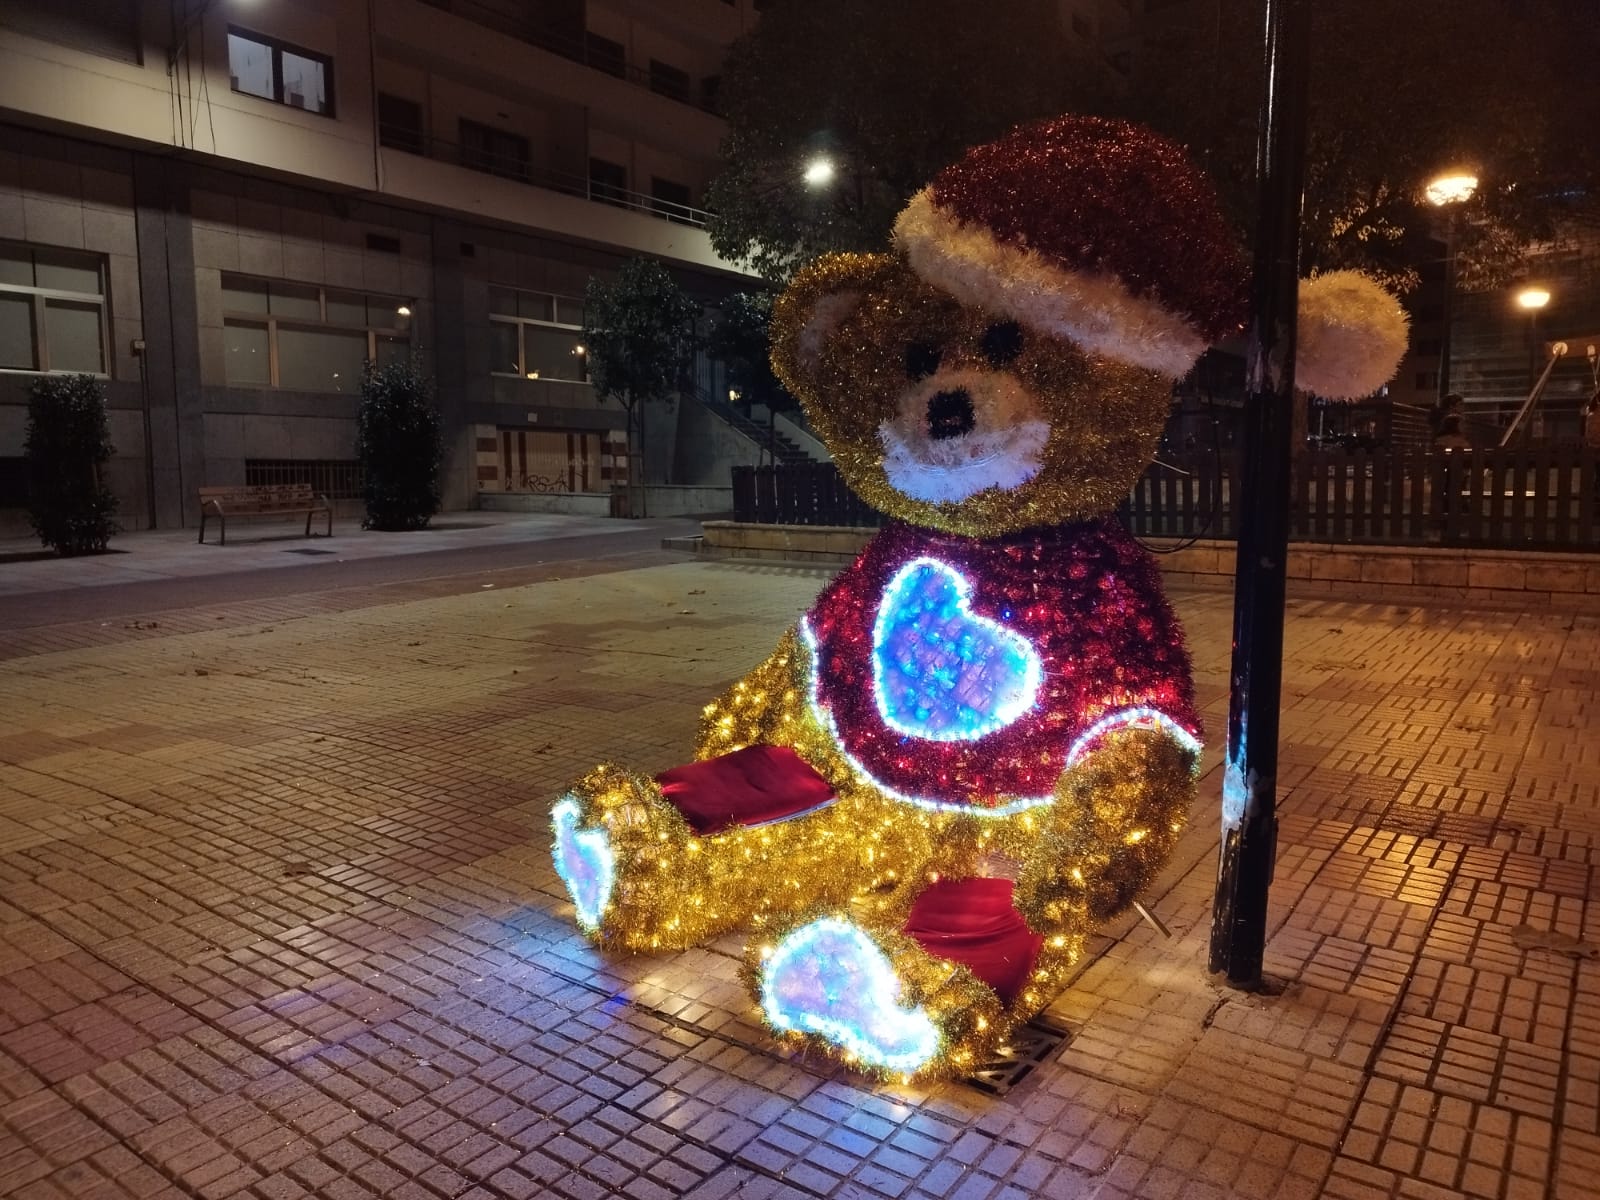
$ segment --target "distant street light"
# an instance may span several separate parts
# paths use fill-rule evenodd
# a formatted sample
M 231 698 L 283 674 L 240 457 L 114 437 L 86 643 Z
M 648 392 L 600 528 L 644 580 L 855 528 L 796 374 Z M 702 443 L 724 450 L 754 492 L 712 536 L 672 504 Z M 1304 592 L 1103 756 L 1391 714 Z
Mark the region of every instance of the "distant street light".
M 1533 402 L 1533 394 L 1539 389 L 1538 378 L 1541 359 L 1538 330 L 1538 320 L 1540 312 L 1547 307 L 1553 297 L 1547 288 L 1536 286 L 1526 286 L 1517 292 L 1514 303 L 1529 315 L 1528 337 L 1529 341 L 1529 379 L 1530 397 L 1516 417 L 1518 422 Z
M 834 165 L 830 159 L 825 156 L 820 156 L 809 162 L 803 173 L 804 182 L 809 186 L 816 187 L 825 186 L 833 181 L 836 173 Z
M 1476 175 L 1465 172 L 1452 172 L 1435 178 L 1425 186 L 1424 194 L 1429 204 L 1445 210 L 1445 287 L 1442 308 L 1442 335 L 1440 339 L 1440 352 L 1437 395 L 1441 404 L 1449 393 L 1450 373 L 1452 312 L 1456 281 L 1457 208 L 1475 194 L 1479 181 Z

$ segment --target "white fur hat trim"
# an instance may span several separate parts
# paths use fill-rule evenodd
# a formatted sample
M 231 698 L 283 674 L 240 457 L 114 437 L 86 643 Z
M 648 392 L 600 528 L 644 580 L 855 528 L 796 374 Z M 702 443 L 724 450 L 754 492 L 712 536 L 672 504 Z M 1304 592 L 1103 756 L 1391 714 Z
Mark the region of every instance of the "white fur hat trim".
M 981 226 L 960 223 L 933 203 L 931 189 L 924 189 L 912 199 L 895 222 L 895 237 L 919 277 L 963 301 L 1005 315 L 1044 332 L 1065 337 L 1089 352 L 1181 379 L 1208 347 L 1207 339 L 1186 320 L 1148 298 L 1135 297 L 1115 276 L 1074 271 L 1054 263 L 1024 247 L 1004 244 Z

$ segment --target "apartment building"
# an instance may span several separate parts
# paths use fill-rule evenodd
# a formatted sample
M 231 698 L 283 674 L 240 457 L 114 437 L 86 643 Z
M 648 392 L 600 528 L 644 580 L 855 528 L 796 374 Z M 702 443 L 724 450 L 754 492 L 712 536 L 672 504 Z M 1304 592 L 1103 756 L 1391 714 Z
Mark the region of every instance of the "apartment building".
M 638 254 L 666 263 L 688 291 L 709 304 L 747 281 L 712 251 L 699 205 L 722 130 L 714 106 L 725 47 L 757 18 L 749 0 L 42 0 L 8 0 L 0 9 L 0 510 L 22 504 L 21 452 L 28 388 L 40 372 L 87 371 L 105 378 L 116 450 L 111 477 L 127 528 L 194 524 L 198 486 L 308 479 L 337 495 L 355 496 L 355 416 L 362 363 L 420 352 L 436 377 L 446 436 L 445 507 L 472 507 L 481 492 L 542 490 L 603 494 L 622 479 L 692 477 L 709 471 L 707 414 L 662 413 L 647 442 L 649 462 L 627 461 L 620 408 L 599 403 L 586 381 L 579 328 L 586 282 Z

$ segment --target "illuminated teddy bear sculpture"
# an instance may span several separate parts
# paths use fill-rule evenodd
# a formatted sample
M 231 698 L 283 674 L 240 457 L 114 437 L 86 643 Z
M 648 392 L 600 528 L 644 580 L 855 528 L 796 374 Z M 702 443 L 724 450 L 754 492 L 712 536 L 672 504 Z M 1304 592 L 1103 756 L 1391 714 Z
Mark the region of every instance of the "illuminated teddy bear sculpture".
M 1152 560 L 1109 515 L 1148 465 L 1168 412 L 1172 387 L 1212 342 L 1242 327 L 1245 274 L 1208 183 L 1175 144 L 1122 122 L 1070 117 L 1020 129 L 942 172 L 898 217 L 893 255 L 830 255 L 799 273 L 775 309 L 773 361 L 854 490 L 892 519 L 760 665 L 705 711 L 695 762 L 649 778 L 609 764 L 593 771 L 554 806 L 555 858 L 582 927 L 599 944 L 640 951 L 687 947 L 738 927 L 751 930 L 744 973 L 768 1026 L 780 1036 L 888 1075 L 925 1078 L 971 1070 L 1061 990 L 1094 925 L 1126 909 L 1168 858 L 1192 802 L 1200 739 L 1187 653 Z M 1322 395 L 1364 395 L 1386 379 L 1404 346 L 1405 320 L 1394 300 L 1362 278 L 1339 272 L 1303 286 L 1300 381 Z

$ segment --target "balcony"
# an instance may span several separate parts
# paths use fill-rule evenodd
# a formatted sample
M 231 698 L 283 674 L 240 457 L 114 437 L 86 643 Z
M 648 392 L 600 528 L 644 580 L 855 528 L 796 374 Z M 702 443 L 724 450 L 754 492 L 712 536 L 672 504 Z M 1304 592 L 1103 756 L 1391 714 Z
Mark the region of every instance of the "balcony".
M 598 203 L 637 212 L 665 221 L 704 230 L 709 216 L 706 210 L 640 193 L 597 179 L 543 167 L 532 163 L 528 154 L 500 146 L 480 144 L 464 145 L 430 136 L 414 127 L 379 123 L 379 139 L 382 146 L 506 179 Z
M 424 4 L 624 81 L 667 98 L 714 115 L 721 115 L 717 107 L 720 76 L 707 76 L 696 90 L 688 73 L 656 61 L 646 69 L 627 63 L 623 46 L 592 33 L 574 36 L 480 0 L 421 0 Z

